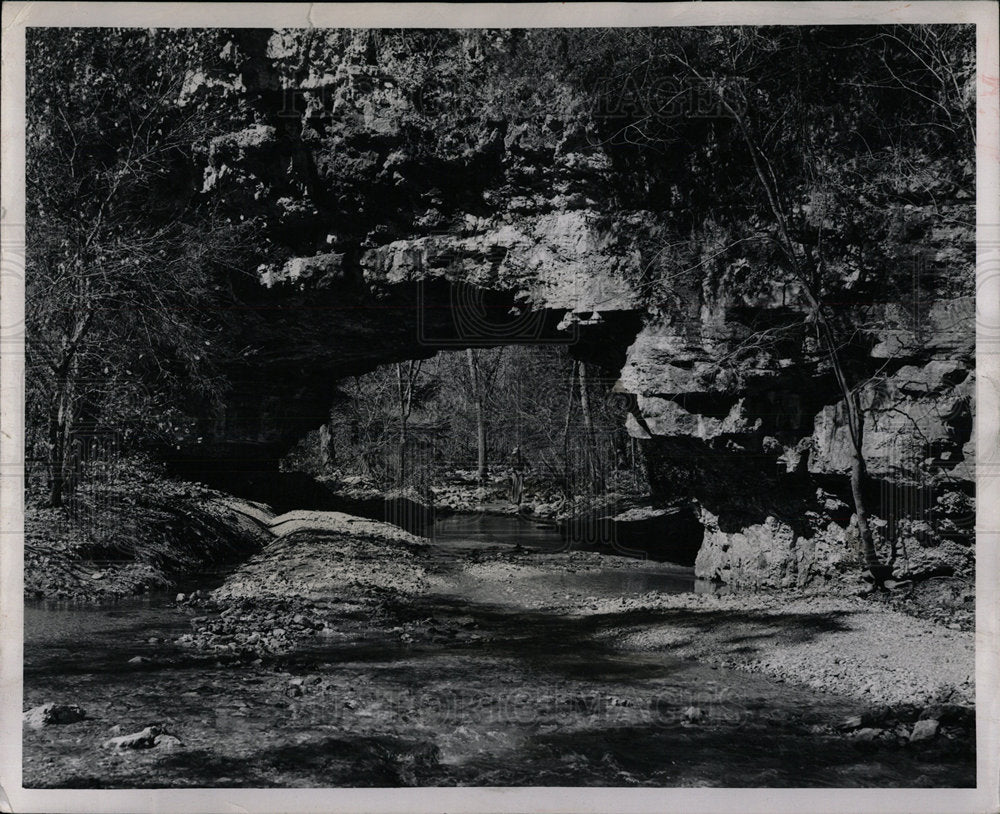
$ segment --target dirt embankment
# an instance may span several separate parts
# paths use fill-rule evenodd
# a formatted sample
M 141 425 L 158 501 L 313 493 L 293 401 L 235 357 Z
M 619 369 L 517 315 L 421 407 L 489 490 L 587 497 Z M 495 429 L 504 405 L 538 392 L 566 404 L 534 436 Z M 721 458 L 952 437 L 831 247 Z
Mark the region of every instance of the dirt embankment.
M 25 509 L 24 598 L 79 602 L 102 601 L 168 588 L 234 564 L 260 549 L 270 538 L 263 523 L 272 515 L 266 507 L 196 485 L 158 479 L 124 488 L 88 494 L 66 507 L 58 509 L 29 506 Z

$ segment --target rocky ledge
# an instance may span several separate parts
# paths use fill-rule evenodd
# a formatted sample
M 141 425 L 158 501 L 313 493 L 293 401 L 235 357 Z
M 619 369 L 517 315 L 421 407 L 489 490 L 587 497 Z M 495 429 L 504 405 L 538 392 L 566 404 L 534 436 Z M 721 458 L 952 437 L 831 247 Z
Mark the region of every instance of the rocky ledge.
M 627 430 L 641 442 L 656 498 L 688 498 L 705 528 L 699 575 L 744 587 L 785 588 L 822 582 L 855 555 L 848 483 L 851 449 L 843 399 L 827 355 L 814 339 L 802 286 L 753 245 L 767 242 L 767 224 L 742 225 L 745 238 L 671 203 L 685 183 L 701 187 L 710 172 L 670 178 L 669 162 L 646 159 L 608 138 L 622 123 L 602 119 L 580 87 L 558 85 L 544 116 L 508 118 L 502 105 L 484 120 L 471 110 L 453 119 L 420 108 L 416 74 L 433 83 L 392 34 L 377 42 L 358 32 L 320 37 L 287 31 L 239 35 L 226 51 L 233 63 L 230 79 L 194 77 L 184 92 L 192 100 L 224 93 L 246 105 L 246 120 L 199 147 L 201 192 L 238 218 L 257 216 L 262 244 L 254 282 L 242 284 L 255 320 L 232 328 L 244 360 L 228 367 L 227 419 L 205 419 L 178 444 L 200 465 L 216 459 L 227 469 L 235 458 L 272 466 L 296 440 L 325 422 L 337 380 L 384 364 L 477 344 L 561 342 L 579 359 L 607 370 L 632 405 Z M 974 239 L 970 173 L 947 163 L 931 201 L 892 187 L 885 202 L 864 211 L 886 229 L 885 265 L 906 276 L 905 289 L 884 290 L 852 259 L 836 258 L 827 287 L 837 296 L 836 319 L 852 337 L 850 360 L 864 418 L 863 452 L 871 478 L 869 501 L 873 516 L 889 524 L 876 542 L 901 579 L 972 571 L 971 509 L 955 520 L 939 504 L 973 494 L 975 354 Z M 505 47 L 471 34 L 455 34 L 437 55 L 444 76 L 471 51 Z M 809 216 L 802 204 L 804 242 L 842 224 Z M 719 188 L 735 206 L 753 199 L 746 189 Z M 688 246 L 677 229 L 699 233 Z

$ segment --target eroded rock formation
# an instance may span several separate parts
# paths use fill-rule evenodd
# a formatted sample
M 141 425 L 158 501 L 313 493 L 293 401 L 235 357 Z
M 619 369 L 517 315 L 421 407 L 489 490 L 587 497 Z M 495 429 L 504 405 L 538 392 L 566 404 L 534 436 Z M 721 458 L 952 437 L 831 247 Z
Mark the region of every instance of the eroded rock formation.
M 707 246 L 697 280 L 664 286 L 672 268 L 662 241 L 668 212 L 628 189 L 634 182 L 580 93 L 567 86 L 546 113 L 516 121 L 502 112 L 473 115 L 457 56 L 470 60 L 471 79 L 495 94 L 475 35 L 454 37 L 431 69 L 456 73 L 451 98 L 436 84 L 433 100 L 413 94 L 416 61 L 395 49 L 391 39 L 350 32 L 246 32 L 235 42 L 232 75 L 188 82 L 190 98 L 225 87 L 246 109 L 246 124 L 204 147 L 203 193 L 259 221 L 262 249 L 256 284 L 248 286 L 243 359 L 233 365 L 235 385 L 224 419 L 201 428 L 196 457 L 265 466 L 302 433 L 323 423 L 336 380 L 390 362 L 473 344 L 566 342 L 577 357 L 620 371 L 619 390 L 636 398 L 627 429 L 644 441 L 656 492 L 694 500 L 706 531 L 697 567 L 700 576 L 746 585 L 791 587 L 827 575 L 853 555 L 851 509 L 843 498 L 850 453 L 842 403 L 823 350 L 801 332 L 778 344 L 754 341 L 773 326 L 806 321 L 807 309 L 794 283 L 746 284 L 751 257 L 715 261 Z M 940 281 L 972 275 L 964 256 L 949 255 L 972 231 L 926 227 L 918 244 L 936 263 L 914 303 L 859 307 L 853 317 L 866 351 L 870 380 L 864 385 L 865 445 L 877 515 L 890 502 L 925 495 L 934 508 L 943 494 L 968 492 L 973 477 L 974 301 L 967 288 Z M 943 533 L 970 563 L 966 517 L 949 528 L 883 532 L 884 546 L 907 543 L 914 552 L 936 548 Z M 970 204 L 954 195 L 925 206 L 907 205 L 909 222 L 961 221 Z

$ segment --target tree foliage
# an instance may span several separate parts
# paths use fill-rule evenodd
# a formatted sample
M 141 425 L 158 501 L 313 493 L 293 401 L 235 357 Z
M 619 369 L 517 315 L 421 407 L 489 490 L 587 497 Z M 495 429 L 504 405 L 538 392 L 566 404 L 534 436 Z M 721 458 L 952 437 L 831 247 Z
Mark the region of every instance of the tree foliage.
M 28 47 L 27 156 L 27 327 L 29 444 L 47 459 L 51 503 L 59 505 L 67 482 L 78 469 L 92 439 L 111 434 L 128 443 L 172 436 L 187 409 L 209 406 L 220 399 L 226 386 L 219 372 L 227 356 L 220 317 L 228 303 L 225 272 L 232 273 L 238 230 L 223 221 L 198 196 L 191 147 L 214 128 L 224 127 L 227 114 L 221 101 L 186 97 L 185 83 L 197 66 L 210 64 L 220 39 L 214 32 L 166 32 L 72 29 L 31 29 Z
M 581 382 L 567 346 L 545 345 L 482 349 L 475 351 L 480 380 L 487 460 L 491 462 L 491 475 L 505 473 L 515 448 L 520 449 L 525 467 L 539 480 L 572 496 L 590 492 L 598 479 L 604 489 L 642 490 L 643 477 L 634 446 L 624 429 L 627 403 L 611 391 L 616 374 L 590 366 L 586 399 L 582 398 Z M 330 422 L 324 430 L 306 437 L 286 460 L 286 466 L 324 475 L 334 473 L 360 475 L 385 486 L 398 484 L 398 441 L 402 430 L 397 367 L 387 365 L 371 373 L 341 382 L 340 396 L 331 409 Z M 479 418 L 475 388 L 465 352 L 444 352 L 425 362 L 413 388 L 407 422 L 409 484 L 431 482 L 456 470 L 476 470 L 479 456 Z M 586 403 L 590 412 L 590 427 L 581 405 Z

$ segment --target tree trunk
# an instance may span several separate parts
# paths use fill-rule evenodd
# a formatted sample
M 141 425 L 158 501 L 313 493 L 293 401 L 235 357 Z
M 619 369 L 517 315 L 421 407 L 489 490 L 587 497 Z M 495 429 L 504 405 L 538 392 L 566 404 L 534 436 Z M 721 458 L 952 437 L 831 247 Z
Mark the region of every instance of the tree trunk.
M 70 404 L 69 384 L 64 381 L 56 383 L 57 392 L 53 397 L 49 418 L 49 449 L 48 460 L 50 477 L 48 505 L 54 508 L 63 506 L 67 489 L 68 444 L 72 428 L 72 419 Z
M 867 566 L 878 582 L 883 569 L 876 552 L 863 493 L 866 476 L 866 467 L 863 455 L 863 414 L 857 396 L 848 385 L 832 329 L 826 320 L 820 300 L 813 292 L 819 264 L 812 264 L 813 274 L 807 274 L 793 240 L 790 236 L 785 213 L 779 201 L 777 181 L 766 162 L 766 157 L 754 137 L 743 115 L 730 104 L 721 90 L 716 90 L 722 106 L 735 121 L 747 145 L 754 168 L 768 201 L 784 249 L 794 274 L 803 287 L 803 291 L 813 310 L 821 343 L 825 343 L 833 370 L 846 404 L 852 447 L 851 487 L 862 547 Z M 704 82 L 704 77 L 692 69 L 693 74 Z M 691 65 L 677 58 L 690 69 Z
M 578 362 L 574 360 L 570 365 L 570 374 L 565 417 L 562 439 L 563 453 L 563 476 L 567 498 L 573 497 L 571 488 L 572 476 L 569 455 L 569 435 L 574 397 L 574 387 Z
M 832 331 L 827 323 L 817 302 L 813 300 L 819 327 L 822 331 L 821 340 L 826 339 L 829 358 L 837 381 L 844 399 L 851 445 L 851 487 L 862 552 L 866 565 L 876 582 L 881 582 L 881 571 L 883 567 L 879 559 L 875 547 L 864 496 L 864 488 L 867 476 L 867 471 L 863 453 L 864 429 L 864 412 L 861 406 L 859 393 L 848 386 L 847 379 L 833 339 Z
M 318 449 L 321 466 L 325 469 L 330 467 L 336 464 L 336 451 L 332 427 L 332 423 L 328 422 L 320 426 L 318 433 Z
M 588 479 L 590 490 L 599 491 L 603 485 L 598 470 L 597 452 L 588 389 L 587 367 L 585 362 L 580 362 L 578 369 L 580 388 L 580 396 L 585 435 L 585 453 Z
M 404 423 L 401 428 L 398 442 L 397 481 L 397 485 L 401 488 L 405 486 L 406 472 L 406 455 L 407 431 Z
M 408 413 L 406 407 L 408 387 L 404 389 L 404 377 L 402 363 L 396 363 L 397 377 L 400 426 L 399 431 L 397 453 L 397 485 L 400 489 L 405 485 L 406 465 L 407 423 Z M 407 386 L 410 380 L 407 376 Z
M 422 362 L 409 361 L 405 375 L 402 363 L 396 363 L 400 424 L 398 456 L 399 473 L 398 478 L 400 488 L 405 485 L 407 467 L 406 450 L 408 439 L 408 419 L 412 412 L 415 385 L 420 373 Z
M 65 478 L 64 467 L 64 429 L 61 422 L 56 415 L 51 415 L 49 423 L 49 452 L 48 456 L 49 474 L 49 494 L 48 505 L 53 508 L 60 508 L 63 504 Z
M 862 553 L 867 567 L 871 570 L 878 569 L 881 565 L 875 546 L 863 490 L 867 477 L 866 464 L 862 453 L 863 447 L 864 417 L 859 405 L 857 394 L 849 394 L 848 420 L 852 425 L 851 440 L 851 474 L 850 478 L 852 494 L 861 542 Z
M 467 357 L 477 422 L 477 477 L 481 486 L 485 486 L 488 473 L 487 462 L 486 437 L 486 429 L 483 403 L 482 390 L 479 378 L 477 362 L 474 350 L 470 347 L 467 351 Z

